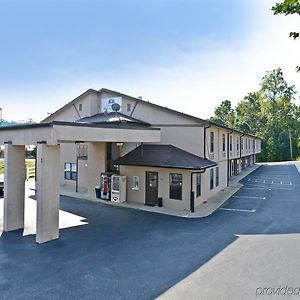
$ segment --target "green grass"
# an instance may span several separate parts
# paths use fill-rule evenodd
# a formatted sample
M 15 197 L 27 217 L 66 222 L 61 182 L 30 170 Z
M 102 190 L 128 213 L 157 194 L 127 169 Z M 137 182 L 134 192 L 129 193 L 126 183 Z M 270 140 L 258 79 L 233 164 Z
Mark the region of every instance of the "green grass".
M 35 160 L 33 159 L 26 159 L 25 162 L 27 169 L 30 168 L 34 168 L 35 166 Z M 4 172 L 4 160 L 0 160 L 0 174 L 3 174 Z

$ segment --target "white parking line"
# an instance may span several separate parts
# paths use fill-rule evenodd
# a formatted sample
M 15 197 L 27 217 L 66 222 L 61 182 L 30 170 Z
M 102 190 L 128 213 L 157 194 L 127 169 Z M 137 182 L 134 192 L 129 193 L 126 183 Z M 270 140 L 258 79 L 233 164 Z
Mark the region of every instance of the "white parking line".
M 288 191 L 292 191 L 292 189 L 277 187 L 271 186 L 273 187 L 269 190 L 281 190 Z
M 281 177 L 279 178 L 286 177 L 290 177 L 290 175 L 286 174 L 279 175 L 269 174 L 250 174 L 247 176 L 254 177 Z
M 260 186 L 256 187 L 244 187 L 241 189 L 250 190 L 269 190 L 270 192 L 271 188 L 259 187 Z
M 259 199 L 264 200 L 267 198 L 265 197 L 260 197 L 246 196 L 231 196 L 234 198 L 238 198 L 253 199 Z
M 238 209 L 224 208 L 220 208 L 220 210 L 233 211 L 244 212 L 248 212 L 253 213 L 256 211 L 254 210 L 250 210 L 242 209 Z
M 251 186 L 260 187 L 265 187 L 262 185 L 248 184 L 247 182 L 247 186 Z M 244 188 L 244 187 L 243 186 L 243 188 Z
M 279 190 L 283 190 L 292 191 L 292 189 L 278 187 L 272 186 L 273 187 L 268 190 L 277 190 L 275 189 Z M 262 185 L 248 184 L 248 182 L 246 186 L 262 187 L 264 186 Z M 244 186 L 243 189 L 245 188 Z

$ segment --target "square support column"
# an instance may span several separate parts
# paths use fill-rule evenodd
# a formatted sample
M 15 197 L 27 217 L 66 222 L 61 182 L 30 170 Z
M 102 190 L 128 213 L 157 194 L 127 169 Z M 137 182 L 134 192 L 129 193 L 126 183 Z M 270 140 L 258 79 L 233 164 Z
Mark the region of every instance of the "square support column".
M 36 243 L 42 243 L 59 238 L 59 185 L 60 149 L 59 145 L 51 146 L 44 144 L 38 144 L 37 149 L 37 211 L 36 234 Z
M 88 183 L 87 181 L 88 194 L 92 196 L 95 196 L 95 186 L 99 185 L 100 183 L 100 173 L 106 171 L 106 143 L 104 142 L 92 142 L 88 144 L 88 158 L 87 162 L 88 168 Z
M 3 227 L 4 231 L 11 231 L 24 228 L 24 220 L 25 188 L 25 180 L 26 176 L 25 171 L 25 146 L 17 146 L 10 144 L 5 144 L 4 161 L 4 213 L 3 220 L 4 222 Z

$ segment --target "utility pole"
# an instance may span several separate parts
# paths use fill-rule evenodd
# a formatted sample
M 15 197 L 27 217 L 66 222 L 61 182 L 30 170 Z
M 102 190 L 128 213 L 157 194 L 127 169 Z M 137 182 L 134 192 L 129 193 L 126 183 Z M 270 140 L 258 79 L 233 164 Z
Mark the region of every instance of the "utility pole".
M 290 152 L 291 160 L 293 160 L 293 156 L 292 145 L 291 133 L 291 129 L 290 128 L 288 129 L 289 133 L 289 138 L 290 148 Z

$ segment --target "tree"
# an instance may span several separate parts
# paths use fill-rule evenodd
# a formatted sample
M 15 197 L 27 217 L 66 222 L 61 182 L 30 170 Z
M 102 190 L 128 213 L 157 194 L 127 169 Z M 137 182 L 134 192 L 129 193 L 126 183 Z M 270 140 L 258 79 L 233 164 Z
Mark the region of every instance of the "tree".
M 246 96 L 244 98 L 236 107 L 236 117 L 235 124 L 237 129 L 247 133 L 251 133 L 255 135 L 258 134 L 260 129 L 264 122 L 261 116 L 261 93 L 257 92 L 253 93 L 250 93 Z
M 238 103 L 234 110 L 231 106 L 231 102 L 227 100 L 223 101 L 215 110 L 215 115 L 211 120 L 218 121 L 217 123 L 223 125 L 251 134 L 255 135 L 262 138 L 262 151 L 258 157 L 258 161 L 281 161 L 290 159 L 289 130 L 291 131 L 293 151 L 295 157 L 300 155 L 300 107 L 293 102 L 295 98 L 296 92 L 294 86 L 289 86 L 285 80 L 281 69 L 277 69 L 266 73 L 261 82 L 261 88 L 259 91 L 246 95 L 243 100 Z
M 285 80 L 281 69 L 276 69 L 268 73 L 263 77 L 261 85 L 261 91 L 263 99 L 261 110 L 261 115 L 265 118 L 265 123 L 261 131 L 263 142 L 262 158 L 268 161 L 278 161 L 290 159 L 289 150 L 289 139 L 288 132 L 290 128 L 295 133 L 295 122 L 297 107 L 292 101 L 294 100 L 296 92 L 294 86 L 289 86 Z M 293 145 L 295 144 L 293 135 Z
M 235 112 L 234 109 L 232 109 L 231 101 L 227 100 L 223 100 L 220 105 L 215 109 L 214 114 L 214 118 L 213 116 L 210 120 L 220 125 L 224 126 L 233 127 L 234 125 L 235 116 Z
M 274 12 L 274 15 L 281 14 L 289 15 L 292 14 L 296 14 L 300 15 L 300 4 L 298 0 L 284 0 L 283 2 L 277 3 L 276 4 L 276 5 L 272 7 L 272 11 Z M 296 39 L 300 36 L 300 32 L 296 32 L 294 31 L 289 33 L 289 36 L 295 39 Z M 300 66 L 296 66 L 297 72 L 300 72 Z

